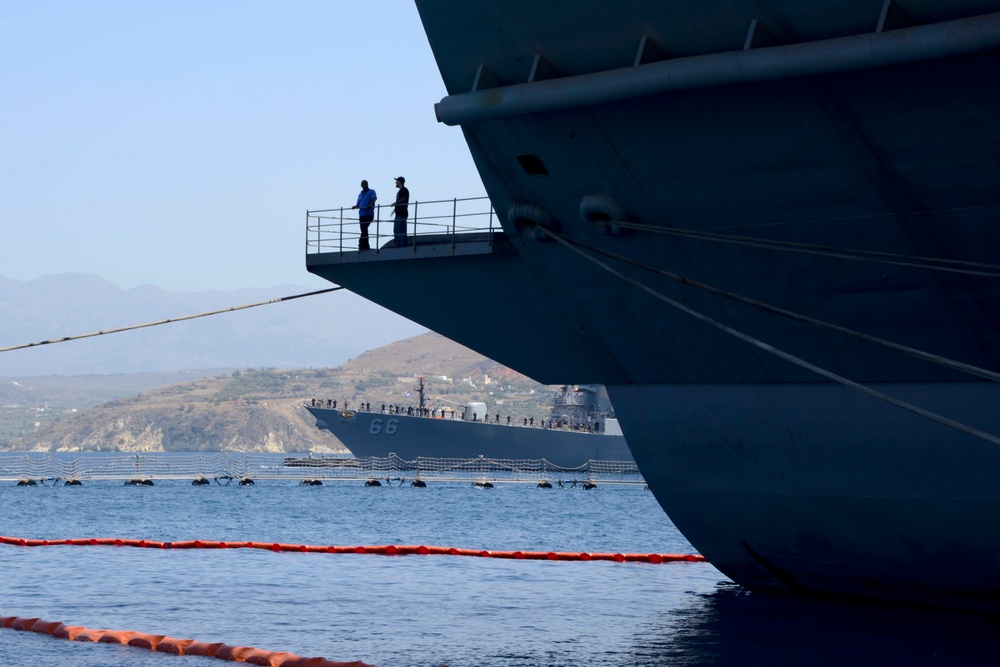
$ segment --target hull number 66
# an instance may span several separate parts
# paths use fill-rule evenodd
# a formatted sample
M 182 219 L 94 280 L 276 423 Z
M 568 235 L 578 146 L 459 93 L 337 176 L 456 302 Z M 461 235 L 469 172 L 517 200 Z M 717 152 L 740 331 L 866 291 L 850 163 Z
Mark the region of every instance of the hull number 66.
M 385 424 L 383 429 L 383 421 L 380 417 L 372 420 L 369 429 L 369 433 L 372 435 L 378 435 L 382 433 L 389 435 L 395 434 L 397 427 L 398 419 L 393 418 L 386 420 Z

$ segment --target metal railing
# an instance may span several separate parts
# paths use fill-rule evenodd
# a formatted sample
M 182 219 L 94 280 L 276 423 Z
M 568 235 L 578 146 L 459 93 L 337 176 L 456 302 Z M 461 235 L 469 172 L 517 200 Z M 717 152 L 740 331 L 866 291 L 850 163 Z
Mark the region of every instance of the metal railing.
M 634 461 L 589 460 L 574 467 L 559 466 L 544 459 L 494 459 L 481 456 L 466 458 L 442 458 L 420 457 L 408 461 L 392 454 L 386 457 L 298 456 L 259 453 L 211 452 L 192 454 L 165 452 L 136 453 L 116 452 L 94 453 L 0 452 L 0 482 L 34 486 L 86 482 L 158 481 L 169 480 L 212 482 L 221 485 L 237 485 L 242 480 L 302 480 L 345 481 L 395 477 L 404 472 L 412 477 L 445 482 L 484 480 L 510 482 L 536 482 L 549 478 L 567 481 L 599 480 L 605 483 L 644 483 Z
M 501 230 L 489 198 L 484 196 L 472 198 L 459 198 L 421 202 L 410 202 L 405 246 L 415 249 L 417 245 L 450 243 L 453 247 L 459 240 L 484 240 L 492 244 L 495 233 Z M 347 206 L 338 208 L 306 211 L 306 254 L 338 252 L 358 252 L 361 234 L 357 211 Z M 396 247 L 393 229 L 393 204 L 376 206 L 374 220 L 368 229 L 370 248 L 376 253 L 386 247 Z

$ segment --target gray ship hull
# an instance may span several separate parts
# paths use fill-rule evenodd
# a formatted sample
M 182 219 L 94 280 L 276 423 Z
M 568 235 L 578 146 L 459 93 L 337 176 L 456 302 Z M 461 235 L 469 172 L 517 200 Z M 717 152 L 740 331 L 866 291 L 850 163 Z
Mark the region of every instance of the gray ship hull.
M 922 604 L 993 610 L 1000 595 L 1000 536 L 987 527 L 999 525 L 1000 487 L 994 478 L 1000 467 L 1000 448 L 840 387 L 817 383 L 800 385 L 673 385 L 608 388 L 624 423 L 641 426 L 629 432 L 647 446 L 636 449 L 636 464 L 677 527 L 720 570 L 751 589 L 887 598 Z M 962 384 L 913 383 L 876 388 L 980 427 L 995 427 L 1000 386 L 992 383 Z
M 749 588 L 863 597 L 1000 611 L 1000 494 L 991 478 L 1000 468 L 1000 445 L 874 398 L 830 377 L 846 378 L 990 435 L 1000 434 L 997 384 L 938 364 L 934 356 L 997 372 L 1000 363 L 1000 95 L 999 2 L 692 2 L 615 3 L 583 0 L 565 11 L 532 9 L 501 0 L 471 3 L 426 0 L 417 3 L 450 95 L 438 107 L 440 118 L 460 125 L 505 230 L 479 255 L 421 253 L 420 246 L 370 262 L 339 252 L 307 256 L 308 269 L 544 383 L 602 383 L 608 391 L 637 464 L 664 509 L 697 549 L 726 574 Z M 460 310 L 409 299 L 395 287 L 420 278 L 453 285 L 452 303 L 466 303 L 484 290 L 517 305 L 517 337 L 508 336 L 510 310 Z M 932 354 L 930 362 L 901 354 L 883 340 Z M 612 203 L 600 216 L 587 215 L 595 196 Z M 759 303 L 813 319 L 793 320 Z M 943 38 L 962 48 L 939 50 Z
M 577 468 L 591 461 L 633 461 L 623 436 L 544 428 L 381 413 L 344 411 L 323 408 L 307 407 L 317 420 L 317 426 L 330 431 L 357 457 L 386 457 L 392 454 L 406 460 L 414 460 L 420 457 L 466 459 L 480 457 L 499 459 L 543 459 L 560 468 Z

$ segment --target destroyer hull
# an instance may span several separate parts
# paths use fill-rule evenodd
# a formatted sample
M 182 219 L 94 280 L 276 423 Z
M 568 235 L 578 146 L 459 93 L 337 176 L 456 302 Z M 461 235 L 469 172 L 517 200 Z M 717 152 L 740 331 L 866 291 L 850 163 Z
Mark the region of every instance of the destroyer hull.
M 438 107 L 443 120 L 461 125 L 490 197 L 502 217 L 504 234 L 479 257 L 388 256 L 376 266 L 333 254 L 307 257 L 308 269 L 544 383 L 604 383 L 636 462 L 661 505 L 695 547 L 732 579 L 753 589 L 844 595 L 1000 611 L 1000 495 L 992 478 L 1000 468 L 1000 446 L 830 380 L 847 378 L 991 435 L 1000 434 L 996 385 L 933 362 L 948 358 L 996 373 L 1000 366 L 1000 164 L 998 2 L 863 3 L 690 2 L 616 3 L 582 0 L 570 11 L 527 10 L 503 0 L 469 3 L 425 0 L 417 4 L 450 95 Z M 916 59 L 804 69 L 785 45 L 803 42 L 805 56 L 829 63 L 856 46 L 840 40 L 859 35 L 876 50 L 927 46 L 932 30 L 961 42 L 965 52 L 936 56 L 925 48 Z M 461 304 L 476 285 L 515 307 L 470 311 L 408 300 L 395 286 L 417 278 L 449 283 Z M 733 83 L 722 68 L 730 61 L 754 67 L 767 61 L 766 77 Z M 644 69 L 647 42 L 659 45 L 659 69 Z M 883 340 L 931 354 L 931 362 L 901 354 Z M 945 258 L 957 272 L 926 267 L 923 258 Z M 611 204 L 597 217 L 586 213 L 595 197 Z M 777 48 L 754 61 L 738 54 L 745 50 Z M 758 18 L 772 39 L 756 45 Z M 641 89 L 633 70 L 661 86 Z M 810 318 L 794 320 L 760 303 Z M 518 335 L 504 335 L 514 317 Z M 985 25 L 993 41 L 978 41 Z
M 623 436 L 533 427 L 365 412 L 343 411 L 322 408 L 306 407 L 316 418 L 318 427 L 328 430 L 349 449 L 355 457 L 384 457 L 394 454 L 402 459 L 437 458 L 470 459 L 480 457 L 495 459 L 544 459 L 555 466 L 563 468 L 577 468 L 591 461 L 633 461 Z

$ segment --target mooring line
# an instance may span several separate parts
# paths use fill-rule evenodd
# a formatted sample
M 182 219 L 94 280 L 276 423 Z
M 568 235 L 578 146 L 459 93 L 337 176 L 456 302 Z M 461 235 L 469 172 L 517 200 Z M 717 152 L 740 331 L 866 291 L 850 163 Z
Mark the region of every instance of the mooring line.
M 671 279 L 679 283 L 734 300 L 774 314 L 863 341 L 894 350 L 903 354 L 958 371 L 1000 383 L 1000 374 L 989 370 L 930 353 L 851 329 L 813 318 L 704 283 L 603 249 L 581 241 L 569 240 L 573 244 L 597 254 Z
M 316 291 L 277 298 L 269 300 L 201 313 L 134 325 L 41 341 L 15 345 L 0 348 L 0 352 L 4 352 L 50 344 L 65 342 L 133 330 L 200 318 L 282 302 L 332 292 L 345 288 L 339 286 Z
M 706 324 L 715 328 L 754 347 L 842 385 L 944 426 L 1000 447 L 1000 438 L 994 435 L 878 391 L 842 376 L 771 345 L 759 339 L 727 325 L 697 311 L 627 275 L 576 247 L 572 240 L 544 227 L 540 226 L 542 232 L 573 252 L 650 295 Z
M 33 618 L 11 616 L 0 618 L 0 628 L 50 635 L 55 638 L 73 641 L 118 644 L 165 654 L 209 657 L 224 660 L 277 667 L 374 667 L 361 661 L 335 661 L 320 657 L 307 658 L 288 652 L 271 651 L 249 646 L 239 646 L 188 639 L 179 639 L 164 635 L 155 635 L 129 630 L 94 629 Z
M 33 539 L 7 536 L 0 536 L 0 544 L 24 547 L 67 546 L 105 546 L 162 549 L 255 549 L 283 552 L 343 554 L 369 554 L 391 556 L 421 555 L 462 556 L 524 560 L 638 562 L 656 564 L 676 562 L 706 562 L 705 557 L 698 554 L 578 552 L 488 550 L 418 545 L 360 545 L 356 546 L 314 545 L 253 541 L 244 542 L 201 540 L 169 541 L 111 538 Z
M 664 227 L 626 221 L 614 220 L 608 223 L 626 229 L 678 236 L 745 246 L 831 257 L 841 259 L 915 268 L 995 278 L 1000 277 L 1000 265 L 992 263 L 933 257 L 927 257 L 840 247 L 768 239 L 674 227 Z

